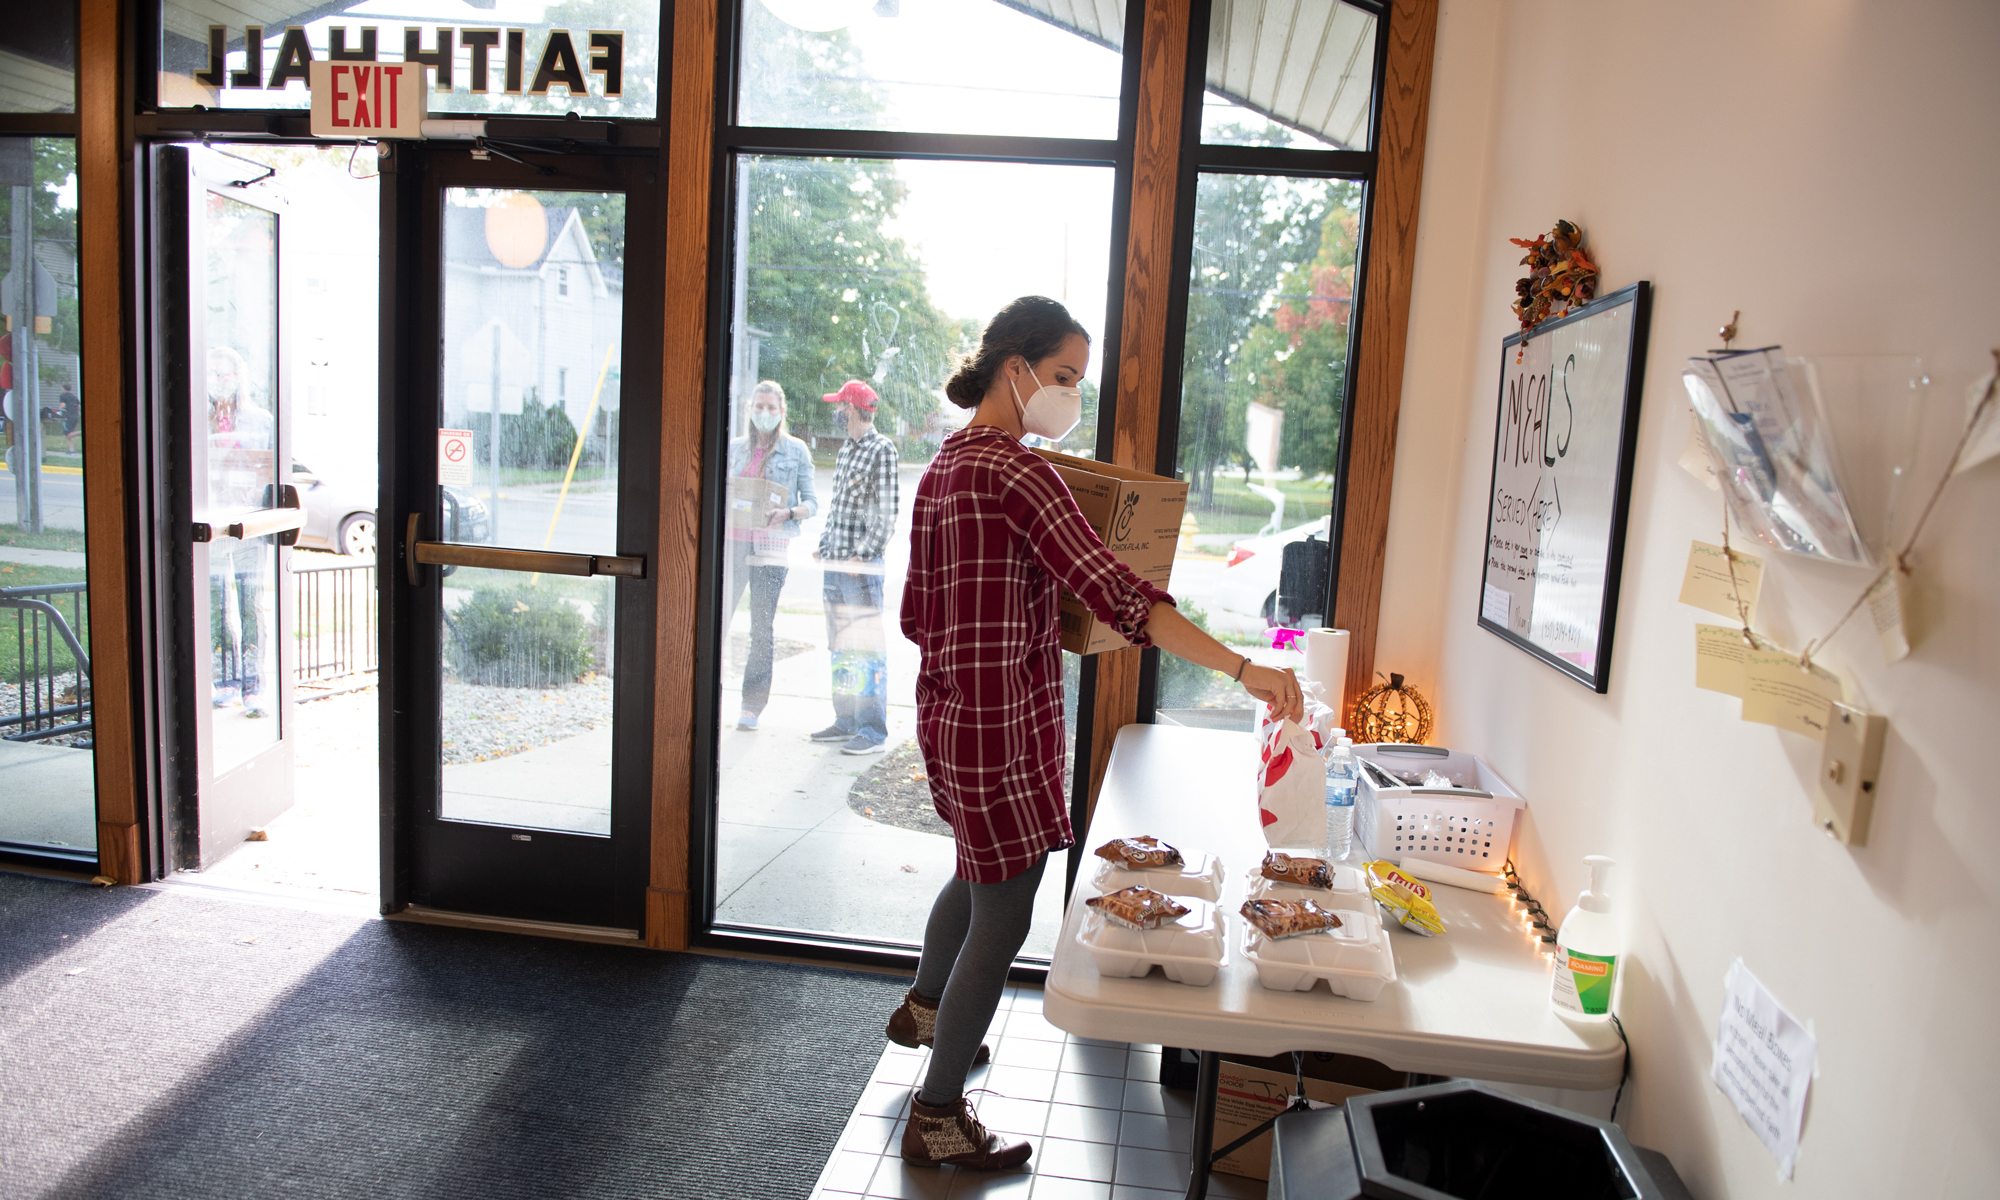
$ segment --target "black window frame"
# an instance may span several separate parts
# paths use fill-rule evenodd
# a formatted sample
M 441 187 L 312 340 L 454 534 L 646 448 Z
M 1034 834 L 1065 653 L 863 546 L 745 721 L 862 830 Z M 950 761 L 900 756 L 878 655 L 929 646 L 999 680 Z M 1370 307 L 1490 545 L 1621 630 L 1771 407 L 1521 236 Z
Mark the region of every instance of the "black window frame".
M 719 640 L 724 532 L 721 519 L 723 475 L 714 465 L 726 461 L 727 386 L 732 346 L 735 160 L 740 155 L 945 160 L 1111 167 L 1114 173 L 1110 268 L 1102 338 L 1096 457 L 1109 459 L 1115 442 L 1118 370 L 1136 133 L 1145 0 L 1126 0 L 1117 135 L 1111 140 L 751 126 L 735 124 L 743 6 L 756 0 L 725 0 L 719 11 L 710 171 L 707 320 L 709 331 L 703 402 L 703 453 L 694 713 L 693 779 L 688 890 L 697 903 L 693 945 L 909 969 L 914 968 L 919 952 L 911 943 L 828 935 L 812 935 L 717 923 L 715 890 L 720 791 L 718 768 Z M 1072 822 L 1081 832 L 1087 804 L 1090 721 L 1096 674 L 1094 657 L 1081 660 L 1074 758 L 1081 764 L 1071 798 Z M 1012 970 L 1015 979 L 1039 982 L 1047 968 L 1023 960 Z M 1065 896 L 1075 877 L 1080 846 L 1066 854 Z

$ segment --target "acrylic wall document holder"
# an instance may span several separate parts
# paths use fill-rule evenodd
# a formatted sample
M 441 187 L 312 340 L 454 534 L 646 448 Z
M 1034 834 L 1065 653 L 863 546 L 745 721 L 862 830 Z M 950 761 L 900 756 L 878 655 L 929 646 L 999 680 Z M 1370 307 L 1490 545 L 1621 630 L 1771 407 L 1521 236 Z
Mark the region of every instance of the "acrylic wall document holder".
M 1912 356 L 1826 355 L 1786 358 L 1778 347 L 1691 358 L 1683 378 L 1736 524 L 1766 546 L 1822 561 L 1855 566 L 1879 566 L 1891 541 L 1921 449 L 1923 404 L 1928 382 L 1920 360 Z

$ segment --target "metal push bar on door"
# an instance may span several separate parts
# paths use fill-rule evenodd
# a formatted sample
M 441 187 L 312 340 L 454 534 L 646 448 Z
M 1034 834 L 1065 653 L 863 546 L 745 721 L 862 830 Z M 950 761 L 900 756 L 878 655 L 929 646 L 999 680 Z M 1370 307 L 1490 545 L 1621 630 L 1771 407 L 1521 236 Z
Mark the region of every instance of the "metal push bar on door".
M 410 572 L 413 584 L 417 565 L 455 566 L 574 576 L 609 576 L 640 579 L 645 578 L 645 558 L 638 556 L 591 555 L 506 549 L 446 542 L 422 541 L 410 537 Z M 415 530 L 420 515 L 410 514 L 411 532 Z

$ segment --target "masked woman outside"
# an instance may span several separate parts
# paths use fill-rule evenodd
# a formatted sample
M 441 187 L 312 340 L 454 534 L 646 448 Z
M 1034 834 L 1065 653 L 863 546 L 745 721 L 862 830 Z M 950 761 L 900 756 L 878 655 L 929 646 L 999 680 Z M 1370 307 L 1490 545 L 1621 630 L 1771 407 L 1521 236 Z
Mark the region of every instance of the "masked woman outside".
M 1057 595 L 1064 588 L 1136 646 L 1157 646 L 1234 678 L 1278 716 L 1300 716 L 1302 694 L 1291 672 L 1259 667 L 1215 641 L 1178 613 L 1169 595 L 1134 574 L 1107 551 L 1052 467 L 1020 444 L 1027 432 L 1057 441 L 1075 427 L 1090 344 L 1086 333 L 1060 304 L 1041 296 L 1009 303 L 987 326 L 979 350 L 946 384 L 952 402 L 978 411 L 968 427 L 948 437 L 917 488 L 901 620 L 904 633 L 923 653 L 916 689 L 918 734 L 936 809 L 953 830 L 957 867 L 930 911 L 915 985 L 890 1019 L 887 1036 L 902 1045 L 933 1047 L 900 1151 L 911 1164 L 1001 1170 L 1026 1162 L 1032 1147 L 987 1132 L 963 1096 L 965 1076 L 987 1053 L 981 1042 L 1030 925 L 1034 897 L 1051 852 L 1074 845 L 1062 783 L 1065 756 Z
M 753 731 L 769 698 L 774 657 L 774 624 L 779 596 L 786 579 L 790 540 L 798 535 L 801 521 L 817 513 L 813 464 L 805 442 L 789 435 L 784 392 L 778 383 L 768 380 L 758 383 L 751 396 L 749 432 L 729 442 L 728 472 L 731 478 L 760 478 L 784 491 L 784 504 L 772 507 L 762 528 L 730 528 L 726 572 L 725 623 L 731 621 L 747 587 L 751 605 L 751 629 L 742 685 L 742 707 L 736 728 Z

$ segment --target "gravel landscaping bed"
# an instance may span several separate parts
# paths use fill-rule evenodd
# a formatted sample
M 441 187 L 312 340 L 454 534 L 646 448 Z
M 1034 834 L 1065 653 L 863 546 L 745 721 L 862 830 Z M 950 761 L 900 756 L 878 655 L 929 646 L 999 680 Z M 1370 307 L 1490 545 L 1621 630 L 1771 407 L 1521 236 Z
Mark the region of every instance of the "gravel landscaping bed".
M 933 805 L 921 753 L 915 741 L 911 739 L 891 750 L 857 778 L 849 790 L 847 802 L 850 809 L 860 815 L 883 824 L 924 833 L 950 837 L 951 829 L 937 814 Z
M 593 674 L 573 686 L 556 689 L 543 689 L 474 685 L 447 678 L 442 689 L 442 755 L 446 764 L 470 763 L 510 756 L 607 725 L 612 720 L 612 678 Z

